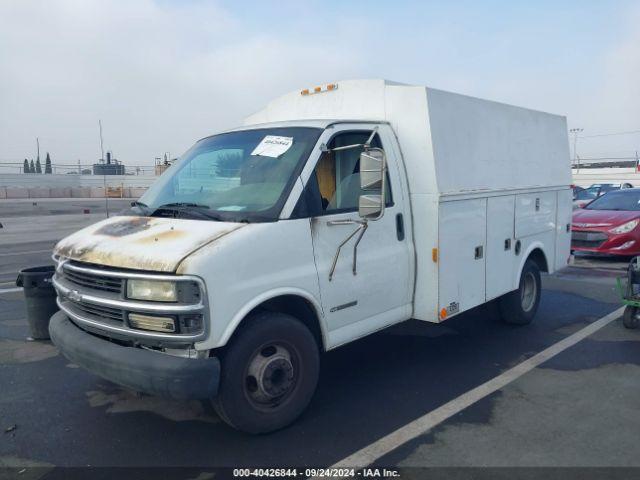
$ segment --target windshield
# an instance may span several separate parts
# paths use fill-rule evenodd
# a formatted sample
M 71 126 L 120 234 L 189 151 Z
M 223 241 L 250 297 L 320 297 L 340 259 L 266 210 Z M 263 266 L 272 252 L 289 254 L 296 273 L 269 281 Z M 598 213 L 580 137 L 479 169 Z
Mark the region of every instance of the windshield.
M 592 186 L 597 187 L 600 189 L 600 194 L 614 190 L 620 189 L 622 185 L 618 184 L 597 184 L 599 185 L 594 185 Z
M 322 129 L 301 127 L 289 127 L 248 130 L 226 133 L 206 138 L 198 142 L 180 158 L 178 162 L 167 170 L 140 199 L 136 205 L 147 215 L 154 215 L 159 210 L 205 219 L 231 221 L 276 221 L 288 194 L 321 133 Z
M 599 192 L 599 188 L 595 187 L 589 187 L 588 189 L 584 189 L 577 192 L 574 199 L 577 200 L 589 200 L 593 199 L 597 197 Z
M 611 210 L 634 211 L 640 211 L 640 189 L 634 190 L 627 189 L 625 190 L 619 190 L 611 191 L 593 201 L 585 207 L 585 209 L 592 210 Z

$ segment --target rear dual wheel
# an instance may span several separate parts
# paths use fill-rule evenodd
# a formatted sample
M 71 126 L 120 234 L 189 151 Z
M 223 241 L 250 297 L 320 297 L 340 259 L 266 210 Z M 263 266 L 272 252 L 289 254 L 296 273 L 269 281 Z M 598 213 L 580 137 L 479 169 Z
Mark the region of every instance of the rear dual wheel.
M 222 367 L 219 395 L 213 401 L 213 405 L 220 417 L 229 425 L 239 430 L 254 434 L 275 431 L 293 422 L 307 406 L 316 388 L 319 372 L 319 348 L 314 336 L 304 324 L 292 316 L 274 312 L 261 312 L 249 318 L 229 344 L 221 359 Z
M 541 281 L 540 272 L 537 264 L 532 260 L 528 259 L 523 268 L 518 289 L 499 298 L 498 303 L 502 319 L 507 323 L 517 325 L 525 325 L 531 323 L 537 311 L 539 305 L 541 293 Z

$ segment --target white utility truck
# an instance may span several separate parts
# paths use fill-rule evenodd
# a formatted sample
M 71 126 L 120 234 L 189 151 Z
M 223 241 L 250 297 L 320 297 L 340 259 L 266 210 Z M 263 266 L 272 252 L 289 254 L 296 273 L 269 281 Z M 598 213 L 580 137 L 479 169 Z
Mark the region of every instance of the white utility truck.
M 210 399 L 225 422 L 246 432 L 269 432 L 289 424 L 304 411 L 316 388 L 320 354 L 407 319 L 438 323 L 496 298 L 505 322 L 527 325 L 537 312 L 541 290 L 540 271 L 552 273 L 566 265 L 570 255 L 571 182 L 566 121 L 563 117 L 420 86 L 410 86 L 382 80 L 351 80 L 298 91 L 280 97 L 249 118 L 242 127 L 200 140 L 158 179 L 130 211 L 94 224 L 60 241 L 53 252 L 58 266 L 54 278 L 60 311 L 51 318 L 50 331 L 54 343 L 71 361 L 113 382 L 141 391 L 176 398 Z

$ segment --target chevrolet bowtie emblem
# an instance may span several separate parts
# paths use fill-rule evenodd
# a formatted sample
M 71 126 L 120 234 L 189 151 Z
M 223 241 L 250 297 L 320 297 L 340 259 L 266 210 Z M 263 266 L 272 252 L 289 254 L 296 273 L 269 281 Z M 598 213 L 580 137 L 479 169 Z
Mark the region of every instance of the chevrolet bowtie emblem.
M 68 293 L 67 297 L 71 300 L 77 302 L 81 302 L 82 300 L 82 294 L 81 294 L 76 290 L 70 290 Z

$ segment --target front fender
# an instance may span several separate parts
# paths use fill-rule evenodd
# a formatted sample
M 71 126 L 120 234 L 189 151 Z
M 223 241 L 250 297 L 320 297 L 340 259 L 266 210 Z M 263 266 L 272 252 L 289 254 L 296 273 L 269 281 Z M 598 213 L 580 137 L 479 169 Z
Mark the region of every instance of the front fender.
M 323 345 L 326 345 L 327 331 L 324 316 L 320 302 L 310 293 L 305 290 L 293 287 L 279 287 L 265 292 L 255 297 L 250 301 L 244 304 L 234 315 L 220 338 L 219 345 L 224 347 L 246 316 L 254 309 L 263 303 L 274 298 L 287 295 L 292 295 L 300 297 L 310 302 L 314 309 L 319 322 L 320 329 L 322 334 Z
M 539 249 L 542 253 L 548 266 L 549 264 L 549 257 L 542 242 L 538 240 L 534 240 L 528 245 L 521 255 L 518 267 L 516 281 L 514 288 L 515 289 L 519 288 L 521 275 L 526 261 L 534 250 Z

